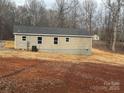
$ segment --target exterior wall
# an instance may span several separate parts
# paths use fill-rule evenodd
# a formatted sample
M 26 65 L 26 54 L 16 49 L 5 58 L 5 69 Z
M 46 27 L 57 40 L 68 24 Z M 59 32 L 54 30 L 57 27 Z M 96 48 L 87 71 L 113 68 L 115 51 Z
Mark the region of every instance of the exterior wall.
M 99 36 L 98 35 L 94 35 L 93 38 L 93 40 L 100 40 Z
M 81 38 L 77 37 L 58 37 L 58 42 L 58 43 L 56 46 L 54 43 L 54 37 L 56 37 L 58 36 L 41 36 L 42 38 L 42 44 L 38 44 L 38 42 L 37 37 L 39 36 L 26 36 L 27 41 L 26 39 L 26 41 L 22 41 L 22 36 L 25 36 L 23 35 L 15 35 L 15 49 L 26 49 L 27 51 L 28 47 L 26 46 L 29 46 L 30 51 L 32 48 L 32 46 L 37 46 L 38 50 L 43 51 L 50 52 L 54 52 L 70 54 L 82 54 L 89 55 L 91 54 L 92 46 L 92 38 L 91 38 L 84 37 L 86 38 L 79 37 Z M 69 42 L 66 42 L 66 38 L 69 38 Z

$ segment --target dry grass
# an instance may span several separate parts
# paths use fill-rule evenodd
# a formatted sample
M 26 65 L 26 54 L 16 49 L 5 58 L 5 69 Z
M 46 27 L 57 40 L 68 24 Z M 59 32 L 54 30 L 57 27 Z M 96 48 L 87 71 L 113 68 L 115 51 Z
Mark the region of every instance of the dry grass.
M 35 59 L 46 60 L 61 61 L 70 62 L 77 63 L 86 62 L 101 63 L 116 65 L 124 65 L 124 55 L 122 54 L 118 54 L 109 52 L 103 51 L 97 49 L 93 49 L 93 54 L 90 56 L 77 55 L 73 55 L 57 54 L 50 53 L 40 52 L 32 52 L 28 51 L 14 50 L 8 50 L 0 51 L 0 57 L 15 57 L 29 59 Z
M 6 48 L 13 49 L 14 49 L 14 41 L 5 41 L 4 47 Z
M 77 63 L 84 62 L 103 63 L 108 64 L 119 65 L 123 65 L 124 63 L 124 55 L 122 54 L 108 52 L 101 50 L 97 49 L 93 49 L 93 54 L 90 56 L 74 55 L 57 54 L 49 53 L 41 52 L 33 53 L 35 52 L 26 51 L 14 50 L 10 50 L 0 51 L 0 57 L 16 57 L 28 59 L 33 59 L 48 60 L 59 61 L 63 61 Z M 5 41 L 5 48 L 13 49 L 14 47 L 14 42 L 12 41 Z

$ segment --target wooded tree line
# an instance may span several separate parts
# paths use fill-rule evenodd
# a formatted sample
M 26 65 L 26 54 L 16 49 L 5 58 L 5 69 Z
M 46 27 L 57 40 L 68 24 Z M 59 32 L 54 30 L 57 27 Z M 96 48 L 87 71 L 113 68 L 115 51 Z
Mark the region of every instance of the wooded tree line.
M 10 0 L 0 0 L 0 39 L 9 39 L 13 38 L 13 26 L 16 25 L 36 26 L 47 27 L 51 27 L 70 28 L 83 28 L 90 32 L 92 34 L 98 34 L 102 40 L 106 42 L 106 44 L 111 50 L 115 51 L 117 42 L 121 40 L 118 38 L 120 37 L 124 37 L 124 9 L 123 0 L 102 0 L 101 4 L 98 4 L 97 1 L 93 0 L 82 0 L 82 2 L 78 0 L 55 0 L 55 3 L 52 8 L 48 9 L 45 4 L 43 0 L 25 0 L 25 4 L 21 6 L 18 6 L 15 4 Z M 122 39 L 121 41 L 124 41 L 124 38 L 120 38 Z

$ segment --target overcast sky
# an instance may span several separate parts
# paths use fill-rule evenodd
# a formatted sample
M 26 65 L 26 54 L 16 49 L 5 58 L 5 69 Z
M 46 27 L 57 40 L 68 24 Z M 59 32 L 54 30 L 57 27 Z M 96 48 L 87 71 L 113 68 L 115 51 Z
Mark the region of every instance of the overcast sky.
M 52 6 L 55 2 L 55 0 L 44 0 L 47 8 L 51 8 Z M 18 5 L 23 5 L 25 2 L 25 0 L 12 0 Z M 98 3 L 102 0 L 95 0 L 99 2 Z M 82 1 L 84 0 L 80 0 L 78 1 Z
M 50 8 L 51 6 L 52 8 L 53 3 L 54 5 L 55 0 L 44 0 L 44 1 L 46 5 L 46 7 Z M 11 0 L 13 1 L 17 4 L 15 5 L 23 5 L 25 2 L 25 0 Z

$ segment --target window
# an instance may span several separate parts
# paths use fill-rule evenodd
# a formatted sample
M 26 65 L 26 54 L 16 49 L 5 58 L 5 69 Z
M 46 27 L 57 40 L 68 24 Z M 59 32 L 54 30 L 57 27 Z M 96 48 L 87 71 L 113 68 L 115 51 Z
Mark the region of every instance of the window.
M 42 37 L 38 37 L 38 44 L 42 44 Z
M 66 42 L 69 42 L 69 38 L 66 38 Z
M 54 40 L 54 44 L 58 44 L 58 38 L 55 37 Z
M 22 40 L 25 41 L 26 41 L 26 36 L 22 36 Z

